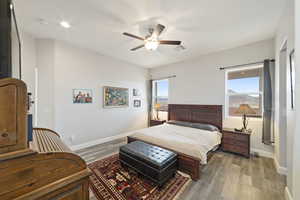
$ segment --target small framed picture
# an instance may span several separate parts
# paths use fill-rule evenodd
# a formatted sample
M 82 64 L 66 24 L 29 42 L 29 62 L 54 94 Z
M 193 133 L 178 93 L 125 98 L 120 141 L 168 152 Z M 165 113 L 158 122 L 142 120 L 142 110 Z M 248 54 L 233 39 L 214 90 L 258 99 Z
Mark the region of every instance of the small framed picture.
M 291 109 L 294 109 L 295 105 L 295 61 L 294 54 L 295 50 L 292 50 L 289 56 L 290 62 L 290 81 L 291 97 Z
M 92 90 L 90 89 L 73 89 L 73 103 L 76 104 L 89 104 L 93 102 Z
M 133 89 L 133 96 L 136 97 L 140 96 L 140 92 L 139 89 Z
M 140 107 L 141 107 L 141 100 L 134 100 L 134 107 L 137 107 L 135 108 Z

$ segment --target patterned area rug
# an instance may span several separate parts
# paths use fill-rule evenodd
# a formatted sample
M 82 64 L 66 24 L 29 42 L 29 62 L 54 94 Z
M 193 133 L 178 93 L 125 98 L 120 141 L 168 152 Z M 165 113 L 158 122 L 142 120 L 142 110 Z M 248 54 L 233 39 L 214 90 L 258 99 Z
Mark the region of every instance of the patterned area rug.
M 152 182 L 143 177 L 139 175 L 131 169 L 122 167 L 119 161 L 119 155 L 117 154 L 106 158 L 92 163 L 88 166 L 93 173 L 90 177 L 90 186 L 96 197 L 100 200 L 173 200 L 177 199 L 191 181 L 190 177 L 179 172 L 172 178 L 161 188 L 156 187 Z

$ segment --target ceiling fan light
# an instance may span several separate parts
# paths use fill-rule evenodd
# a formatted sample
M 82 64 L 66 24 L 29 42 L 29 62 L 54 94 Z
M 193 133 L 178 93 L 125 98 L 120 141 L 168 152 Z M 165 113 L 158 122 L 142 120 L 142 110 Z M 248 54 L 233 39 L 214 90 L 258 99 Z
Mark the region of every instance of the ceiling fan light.
M 145 43 L 145 47 L 148 51 L 149 50 L 153 51 L 157 49 L 159 45 L 159 42 L 156 40 L 147 40 Z

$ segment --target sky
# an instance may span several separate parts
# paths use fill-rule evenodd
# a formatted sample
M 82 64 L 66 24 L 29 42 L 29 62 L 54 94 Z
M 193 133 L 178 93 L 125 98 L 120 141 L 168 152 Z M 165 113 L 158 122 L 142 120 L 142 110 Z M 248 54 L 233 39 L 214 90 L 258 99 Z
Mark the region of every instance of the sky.
M 158 91 L 158 96 L 168 96 L 168 80 L 161 80 L 157 81 L 158 83 L 158 89 L 157 87 Z
M 247 78 L 237 79 L 229 80 L 228 83 L 228 88 L 236 92 L 241 93 L 258 93 L 259 91 L 259 77 L 250 77 L 252 78 Z

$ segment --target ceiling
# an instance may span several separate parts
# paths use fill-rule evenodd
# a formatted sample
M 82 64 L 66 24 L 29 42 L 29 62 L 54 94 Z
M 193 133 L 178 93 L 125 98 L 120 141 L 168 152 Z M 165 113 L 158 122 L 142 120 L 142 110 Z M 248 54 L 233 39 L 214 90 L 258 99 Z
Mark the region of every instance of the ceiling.
M 144 67 L 150 68 L 182 61 L 196 57 L 200 55 L 235 47 L 274 37 L 277 25 L 285 4 L 285 0 L 190 0 L 186 1 L 180 0 L 60 0 L 15 0 L 15 4 L 19 25 L 21 29 L 39 38 L 52 38 L 96 51 L 102 54 Z M 142 36 L 146 35 L 147 29 L 159 22 L 167 27 L 160 38 L 170 40 L 182 40 L 186 50 L 173 46 L 161 45 L 156 52 L 143 49 L 133 52 L 128 50 L 141 44 L 141 42 L 122 35 L 123 31 Z M 69 29 L 64 29 L 58 23 L 63 20 L 69 21 L 73 26 Z

